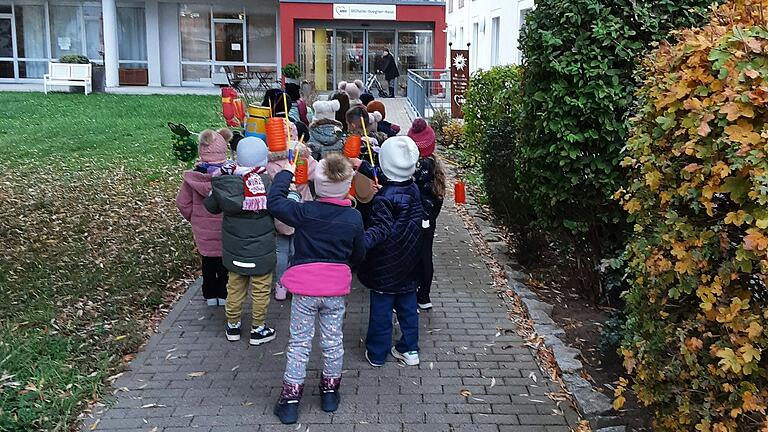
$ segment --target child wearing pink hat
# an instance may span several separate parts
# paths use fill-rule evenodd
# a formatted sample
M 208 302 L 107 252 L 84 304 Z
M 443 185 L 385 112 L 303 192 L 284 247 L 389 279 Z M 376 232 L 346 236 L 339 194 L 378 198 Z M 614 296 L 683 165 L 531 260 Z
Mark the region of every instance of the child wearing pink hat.
M 421 261 L 420 270 L 419 287 L 417 291 L 417 302 L 419 309 L 428 310 L 432 308 L 430 296 L 431 285 L 434 272 L 433 259 L 433 245 L 437 220 L 443 204 L 446 186 L 445 175 L 441 163 L 434 153 L 436 145 L 434 131 L 423 118 L 416 118 L 408 132 L 408 136 L 415 142 L 419 150 L 419 159 L 414 179 L 420 191 L 422 204 L 425 211 L 425 219 L 422 224 L 422 247 L 420 257 Z
M 200 133 L 198 143 L 198 151 L 199 159 L 194 168 L 183 173 L 183 181 L 176 198 L 176 205 L 183 217 L 191 223 L 193 235 L 198 251 L 202 255 L 203 295 L 209 306 L 225 306 L 227 293 L 228 272 L 222 263 L 222 214 L 216 215 L 209 213 L 203 204 L 203 200 L 210 194 L 212 177 L 227 161 L 227 143 L 232 137 L 232 133 L 228 128 L 217 131 L 207 129 Z

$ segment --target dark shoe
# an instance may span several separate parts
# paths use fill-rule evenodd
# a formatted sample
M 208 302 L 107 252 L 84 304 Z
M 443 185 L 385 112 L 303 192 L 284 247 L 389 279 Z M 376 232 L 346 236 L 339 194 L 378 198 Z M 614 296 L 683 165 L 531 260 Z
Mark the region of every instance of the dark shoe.
M 263 325 L 258 327 L 251 330 L 250 335 L 250 345 L 255 346 L 261 345 L 271 341 L 275 339 L 275 330 Z
M 380 367 L 384 366 L 384 363 L 380 363 L 372 361 L 370 357 L 369 353 L 366 349 L 365 356 L 366 359 L 370 365 L 377 368 Z
M 297 384 L 292 384 L 284 382 L 282 388 L 281 396 L 273 411 L 283 424 L 294 424 L 297 422 L 299 413 L 299 405 L 303 390 L 303 385 Z
M 233 325 L 228 323 L 226 327 L 226 334 L 227 340 L 232 342 L 240 340 L 241 334 L 241 325 L 239 321 L 237 324 Z
M 321 400 L 321 404 L 323 412 L 335 412 L 338 408 L 340 401 L 340 395 L 339 390 L 341 378 L 327 378 L 323 377 L 320 384 Z

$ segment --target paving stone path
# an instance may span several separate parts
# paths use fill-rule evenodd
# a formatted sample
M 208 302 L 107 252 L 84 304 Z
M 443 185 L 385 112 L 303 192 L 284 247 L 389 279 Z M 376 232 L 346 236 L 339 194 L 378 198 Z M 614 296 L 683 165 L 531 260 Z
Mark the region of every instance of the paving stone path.
M 321 411 L 317 388 L 321 366 L 321 354 L 316 342 L 310 361 L 304 399 L 301 406 L 300 425 L 281 426 L 271 410 L 280 392 L 289 324 L 290 302 L 271 302 L 268 322 L 277 329 L 277 340 L 260 347 L 249 347 L 247 337 L 236 343 L 227 342 L 224 335 L 224 309 L 205 307 L 198 283 L 192 285 L 142 351 L 129 366 L 129 370 L 115 382 L 116 393 L 108 409 L 100 410 L 82 426 L 84 431 L 229 432 L 245 431 L 426 432 L 476 432 L 569 431 L 576 423 L 575 413 L 563 405 L 562 410 L 545 394 L 560 389 L 542 376 L 532 353 L 515 331 L 503 300 L 494 292 L 488 272 L 452 203 L 447 203 L 439 220 L 435 248 L 436 280 L 433 287 L 434 310 L 420 313 L 420 367 L 403 367 L 391 358 L 383 368 L 372 369 L 363 357 L 368 315 L 368 291 L 357 282 L 349 296 L 344 328 L 345 359 L 340 410 L 332 415 Z

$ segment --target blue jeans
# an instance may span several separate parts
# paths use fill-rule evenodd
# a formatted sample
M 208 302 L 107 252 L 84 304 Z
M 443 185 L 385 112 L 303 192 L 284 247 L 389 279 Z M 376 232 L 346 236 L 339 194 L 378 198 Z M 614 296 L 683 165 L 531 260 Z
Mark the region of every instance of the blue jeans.
M 384 363 L 392 345 L 392 333 L 393 329 L 392 318 L 392 310 L 395 309 L 402 334 L 400 341 L 394 347 L 402 353 L 418 350 L 419 329 L 416 296 L 416 292 L 397 294 L 385 294 L 371 290 L 370 301 L 370 312 L 368 329 L 366 341 L 366 346 L 370 360 L 376 363 Z
M 287 269 L 294 254 L 293 240 L 293 236 L 288 236 L 277 233 L 276 238 L 276 250 L 277 262 L 275 272 L 275 281 L 279 282 L 281 277 Z

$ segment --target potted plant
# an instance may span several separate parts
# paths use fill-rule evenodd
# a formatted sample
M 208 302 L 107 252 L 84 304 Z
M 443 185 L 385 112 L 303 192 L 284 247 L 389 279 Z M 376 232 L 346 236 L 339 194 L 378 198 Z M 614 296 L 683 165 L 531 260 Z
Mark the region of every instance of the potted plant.
M 285 78 L 286 83 L 300 84 L 299 77 L 300 79 L 300 70 L 298 65 L 294 63 L 290 63 L 285 65 L 282 69 L 282 73 Z
M 59 60 L 60 63 L 77 64 L 89 64 L 90 60 L 86 57 L 82 55 L 63 55 Z M 82 87 L 76 86 L 70 86 L 68 90 L 72 93 L 82 93 L 86 90 Z

